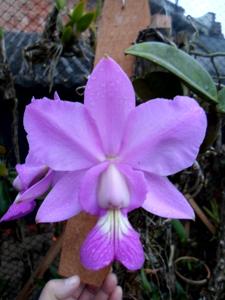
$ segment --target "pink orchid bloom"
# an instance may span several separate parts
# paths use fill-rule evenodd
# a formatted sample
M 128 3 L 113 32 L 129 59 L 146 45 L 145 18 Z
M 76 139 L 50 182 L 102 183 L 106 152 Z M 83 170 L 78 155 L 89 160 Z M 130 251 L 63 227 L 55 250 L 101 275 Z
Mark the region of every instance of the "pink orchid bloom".
M 44 165 L 37 160 L 31 150 L 30 150 L 27 156 L 24 164 L 20 164 L 16 165 L 16 169 L 18 176 L 14 179 L 13 185 L 19 192 L 15 200 L 8 210 L 0 220 L 0 222 L 14 220 L 22 217 L 28 214 L 33 211 L 36 205 L 35 199 L 47 192 L 53 183 L 57 181 L 61 174 L 60 174 L 51 170 L 45 165 Z M 56 101 L 61 100 L 56 92 L 53 99 Z M 32 101 L 36 100 L 33 97 Z
M 24 125 L 28 135 L 28 141 L 37 161 L 55 172 L 65 172 L 63 176 L 56 182 L 39 209 L 36 218 L 38 222 L 52 222 L 66 220 L 82 211 L 99 216 L 97 224 L 91 231 L 86 238 L 81 249 L 81 261 L 87 269 L 97 270 L 108 265 L 114 260 L 118 260 L 131 271 L 142 267 L 144 260 L 144 254 L 138 233 L 134 230 L 129 222 L 127 214 L 134 209 L 141 207 L 150 212 L 162 217 L 170 218 L 193 219 L 194 213 L 190 205 L 184 197 L 166 177 L 191 166 L 195 160 L 204 137 L 207 123 L 205 113 L 195 100 L 188 97 L 177 96 L 174 100 L 156 99 L 147 102 L 135 107 L 135 94 L 130 80 L 115 61 L 110 58 L 103 58 L 96 67 L 88 80 L 84 97 L 84 105 L 65 101 L 53 101 L 46 99 L 36 100 L 27 106 L 24 119 Z
M 49 170 L 48 166 L 42 165 L 35 161 L 34 156 L 29 153 L 26 159 L 25 164 L 19 164 L 15 167 L 18 174 L 13 183 L 13 185 L 19 192 L 15 200 L 6 213 L 0 220 L 0 222 L 9 221 L 20 218 L 30 213 L 34 209 L 36 205 L 35 200 L 37 198 L 46 192 L 49 188 L 51 184 L 53 176 L 53 171 Z

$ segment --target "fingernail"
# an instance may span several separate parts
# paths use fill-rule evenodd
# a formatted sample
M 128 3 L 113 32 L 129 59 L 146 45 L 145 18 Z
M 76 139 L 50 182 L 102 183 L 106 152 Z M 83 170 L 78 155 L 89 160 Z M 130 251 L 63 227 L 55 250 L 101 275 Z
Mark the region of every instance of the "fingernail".
M 79 283 L 80 279 L 77 275 L 75 275 L 71 277 L 66 279 L 65 281 L 65 285 L 74 285 Z

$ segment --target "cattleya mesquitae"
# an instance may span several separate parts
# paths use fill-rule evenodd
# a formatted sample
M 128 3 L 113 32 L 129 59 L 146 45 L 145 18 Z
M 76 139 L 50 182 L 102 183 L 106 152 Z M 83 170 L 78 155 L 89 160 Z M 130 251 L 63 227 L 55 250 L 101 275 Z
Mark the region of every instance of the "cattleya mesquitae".
M 38 211 L 36 218 L 37 222 L 53 222 L 67 220 L 82 211 L 98 216 L 97 224 L 90 232 L 83 243 L 80 253 L 81 261 L 86 268 L 96 270 L 108 265 L 116 259 L 130 270 L 140 269 L 144 262 L 144 253 L 138 234 L 132 227 L 128 219 L 129 212 L 140 207 L 156 215 L 167 218 L 194 219 L 194 211 L 185 198 L 166 177 L 191 166 L 195 160 L 206 131 L 206 116 L 203 110 L 195 100 L 185 96 L 177 96 L 173 100 L 163 99 L 154 99 L 135 107 L 135 94 L 130 80 L 117 63 L 109 57 L 105 57 L 97 65 L 88 79 L 84 96 L 84 104 L 63 101 L 56 95 L 54 100 L 45 98 L 32 101 L 25 109 L 24 124 L 30 149 L 25 164 L 17 166 L 18 175 L 14 184 L 20 191 L 15 201 L 3 217 L 2 222 L 25 215 L 33 209 L 35 198 L 50 190 Z

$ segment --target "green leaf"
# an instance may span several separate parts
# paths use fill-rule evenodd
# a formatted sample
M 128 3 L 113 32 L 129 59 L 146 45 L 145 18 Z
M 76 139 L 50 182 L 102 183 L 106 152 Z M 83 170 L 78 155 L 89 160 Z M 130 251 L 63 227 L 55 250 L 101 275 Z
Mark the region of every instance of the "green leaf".
M 71 40 L 73 36 L 73 28 L 71 26 L 67 26 L 63 28 L 62 35 L 61 40 L 62 38 L 62 43 L 65 44 L 69 43 Z
M 80 20 L 84 13 L 84 9 L 85 5 L 83 1 L 80 1 L 74 8 L 72 11 L 71 15 L 70 13 L 70 18 L 73 23 L 77 23 Z
M 179 238 L 182 243 L 187 242 L 187 235 L 184 227 L 182 223 L 178 220 L 175 219 L 171 221 L 171 223 Z
M 217 107 L 220 112 L 225 113 L 225 87 L 223 87 L 218 93 L 218 105 Z
M 55 4 L 58 11 L 59 11 L 63 9 L 64 9 L 64 8 L 66 5 L 66 0 L 55 0 Z
M 149 60 L 154 63 L 161 66 L 175 75 L 181 79 L 187 86 L 204 99 L 216 102 L 218 101 L 217 96 L 217 92 L 215 84 L 213 80 L 209 74 L 202 66 L 202 65 L 189 55 L 183 51 L 176 48 L 176 47 L 166 44 L 158 42 L 146 42 L 144 43 L 136 44 L 127 49 L 125 53 L 137 56 Z
M 89 13 L 88 13 L 82 16 L 80 20 L 77 23 L 77 30 L 78 32 L 82 32 L 86 30 L 89 27 L 95 16 L 95 13 L 91 12 Z

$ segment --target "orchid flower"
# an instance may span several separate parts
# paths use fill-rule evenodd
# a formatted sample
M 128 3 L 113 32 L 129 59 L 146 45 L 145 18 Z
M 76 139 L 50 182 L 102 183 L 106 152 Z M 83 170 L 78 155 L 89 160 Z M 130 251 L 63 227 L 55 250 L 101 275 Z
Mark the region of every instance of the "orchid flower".
M 48 166 L 41 165 L 35 161 L 34 156 L 29 153 L 24 164 L 19 164 L 15 167 L 18 174 L 13 183 L 13 185 L 19 192 L 15 200 L 8 210 L 6 214 L 0 219 L 0 222 L 5 221 L 9 221 L 20 218 L 28 214 L 33 211 L 36 205 L 35 200 L 37 198 L 46 192 L 49 188 L 51 184 L 53 176 L 53 171 L 49 170 Z
M 167 218 L 194 219 L 194 214 L 193 210 L 185 198 L 166 177 L 193 165 L 206 132 L 206 117 L 204 111 L 195 100 L 188 97 L 178 96 L 172 100 L 162 99 L 154 99 L 135 107 L 135 94 L 130 80 L 115 61 L 108 57 L 100 61 L 89 78 L 85 89 L 84 104 L 62 101 L 52 101 L 47 99 L 35 100 L 27 106 L 24 119 L 24 124 L 29 144 L 37 161 L 55 172 L 65 172 L 63 176 L 56 182 L 39 209 L 36 218 L 37 222 L 52 222 L 65 220 L 83 211 L 99 217 L 95 226 L 88 235 L 81 248 L 80 254 L 83 265 L 88 269 L 97 270 L 108 265 L 114 260 L 118 260 L 131 271 L 142 267 L 144 260 L 144 253 L 138 234 L 132 227 L 128 219 L 129 212 L 140 207 L 156 215 Z
M 22 217 L 28 214 L 33 211 L 36 205 L 35 199 L 44 194 L 50 187 L 54 179 L 56 182 L 55 173 L 46 166 L 37 161 L 34 154 L 32 154 L 32 151 L 29 151 L 24 164 L 17 164 L 16 169 L 18 175 L 15 179 L 13 183 L 14 188 L 19 191 L 19 192 L 14 202 L 10 207 L 6 213 L 0 220 L 0 222 L 14 220 Z M 59 97 L 57 93 L 55 93 L 54 98 L 55 101 L 59 100 Z

